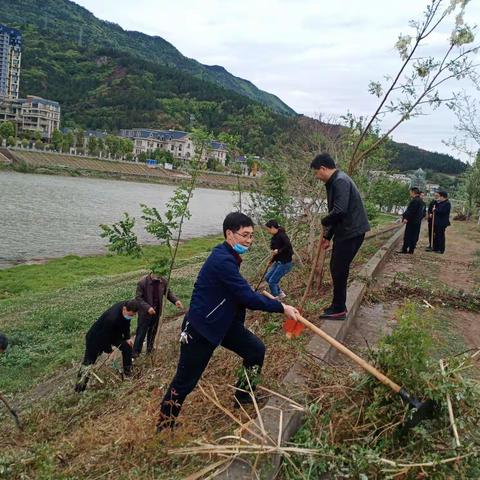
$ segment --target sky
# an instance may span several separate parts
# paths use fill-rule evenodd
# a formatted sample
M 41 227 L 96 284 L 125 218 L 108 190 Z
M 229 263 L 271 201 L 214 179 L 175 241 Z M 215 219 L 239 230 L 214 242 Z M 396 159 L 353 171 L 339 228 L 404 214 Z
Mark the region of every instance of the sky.
M 75 0 L 99 18 L 119 24 L 123 28 L 161 37 L 170 42 L 184 55 L 209 65 L 221 65 L 234 75 L 250 80 L 258 87 L 277 96 L 299 113 L 334 120 L 348 112 L 358 115 L 371 116 L 378 104 L 378 99 L 368 93 L 369 80 L 379 81 L 386 75 L 395 75 L 402 63 L 394 47 L 400 33 L 413 33 L 408 21 L 420 18 L 429 0 L 333 0 L 176 0 L 176 2 L 160 0 Z M 394 132 L 393 139 L 434 151 L 449 153 L 466 161 L 466 157 L 442 143 L 459 134 L 454 130 L 455 118 L 445 106 L 431 114 L 408 120 Z M 433 34 L 425 46 L 426 52 L 437 53 L 443 52 L 451 31 L 451 23 L 443 29 Z M 465 21 L 472 25 L 480 23 L 480 0 L 473 0 L 467 6 Z M 461 88 L 480 99 L 480 92 L 468 83 L 452 82 L 442 93 L 448 97 L 452 91 Z M 389 124 L 387 119 L 381 128 L 388 128 Z

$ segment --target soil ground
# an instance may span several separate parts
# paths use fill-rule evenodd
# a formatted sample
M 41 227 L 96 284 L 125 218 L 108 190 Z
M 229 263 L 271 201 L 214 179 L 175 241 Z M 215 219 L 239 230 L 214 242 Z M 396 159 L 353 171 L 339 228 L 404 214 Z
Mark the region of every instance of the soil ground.
M 137 363 L 138 375 L 132 380 L 121 382 L 113 366 L 104 366 L 97 372 L 105 384 L 92 381 L 91 388 L 79 399 L 72 391 L 72 369 L 61 374 L 52 388 L 38 385 L 33 394 L 25 398 L 40 403 L 23 413 L 26 431 L 20 434 L 8 427 L 4 430 L 7 434 L 0 439 L 0 478 L 71 479 L 114 478 L 118 480 L 134 478 L 180 479 L 205 465 L 205 458 L 167 456 L 166 449 L 187 444 L 197 439 L 208 441 L 232 433 L 232 421 L 197 389 L 190 396 L 182 413 L 181 426 L 172 438 L 160 439 L 154 435 L 153 428 L 160 398 L 174 372 L 178 355 L 178 319 L 165 326 L 158 355 L 153 361 L 144 357 Z M 446 255 L 423 252 L 426 245 L 423 231 L 418 251 L 413 255 L 393 254 L 372 290 L 381 300 L 373 300 L 363 305 L 345 343 L 360 354 L 395 326 L 395 312 L 404 300 L 381 295 L 386 288 L 399 281 L 472 292 L 478 289 L 480 228 L 470 225 L 456 224 L 448 230 Z M 263 374 L 263 385 L 278 391 L 279 382 L 301 351 L 308 338 L 293 342 L 286 342 L 279 322 L 266 314 L 256 314 L 249 318 L 249 327 L 265 341 L 268 351 Z M 441 337 L 447 336 L 452 340 L 448 348 L 458 351 L 480 346 L 479 324 L 480 316 L 474 312 L 436 306 L 433 310 Z M 203 387 L 208 390 L 213 389 L 223 405 L 233 412 L 231 386 L 235 380 L 235 372 L 240 366 L 239 358 L 222 349 L 218 348 L 202 380 Z M 256 413 L 251 406 L 245 413 L 234 412 L 245 421 Z M 297 286 L 286 282 L 286 291 L 296 294 Z M 375 246 L 368 246 L 363 253 L 373 253 Z M 41 401 L 47 391 L 50 397 L 46 403 Z
M 427 290 L 473 293 L 478 293 L 480 288 L 480 226 L 461 222 L 454 222 L 447 230 L 447 245 L 445 254 L 442 255 L 424 251 L 428 245 L 427 228 L 426 224 L 422 225 L 422 229 L 418 247 L 413 255 L 396 253 L 392 255 L 372 287 L 370 298 L 378 295 L 382 300 L 374 303 L 365 301 L 355 319 L 354 327 L 350 331 L 345 341 L 346 345 L 358 353 L 363 352 L 392 330 L 396 324 L 395 313 L 407 298 L 383 299 L 382 291 L 399 283 L 420 286 Z M 440 347 L 451 353 L 480 348 L 480 313 L 449 306 L 436 305 L 432 310 L 423 299 L 418 300 L 433 318 L 434 326 L 441 340 L 450 339 Z M 339 362 L 344 364 L 345 360 L 337 357 Z

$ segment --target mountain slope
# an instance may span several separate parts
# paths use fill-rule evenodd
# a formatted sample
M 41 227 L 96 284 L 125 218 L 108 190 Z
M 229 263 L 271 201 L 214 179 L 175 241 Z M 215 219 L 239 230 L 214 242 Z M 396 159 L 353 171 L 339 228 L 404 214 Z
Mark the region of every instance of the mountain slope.
M 392 167 L 401 171 L 415 170 L 421 168 L 424 170 L 430 170 L 442 173 L 458 175 L 464 172 L 468 165 L 449 155 L 436 152 L 431 152 L 418 147 L 403 143 L 391 142 L 392 149 L 395 154 L 391 163 Z
M 68 0 L 0 0 L 0 23 L 15 24 L 23 31 L 27 24 L 33 25 L 42 33 L 47 31 L 56 35 L 59 42 L 66 41 L 75 43 L 87 48 L 110 48 L 130 54 L 134 58 L 166 66 L 174 67 L 197 78 L 211 82 L 245 96 L 270 108 L 277 112 L 285 114 L 294 114 L 295 112 L 277 97 L 259 89 L 249 81 L 233 76 L 222 67 L 216 66 L 207 66 L 184 56 L 172 45 L 161 37 L 145 35 L 139 32 L 125 31 L 118 25 L 97 19 L 94 15 L 84 8 Z

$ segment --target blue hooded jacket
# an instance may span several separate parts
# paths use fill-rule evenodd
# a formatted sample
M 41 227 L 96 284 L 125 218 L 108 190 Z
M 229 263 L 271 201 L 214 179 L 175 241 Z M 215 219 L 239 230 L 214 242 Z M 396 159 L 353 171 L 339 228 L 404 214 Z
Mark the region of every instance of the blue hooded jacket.
M 246 308 L 253 310 L 260 310 L 270 312 L 283 313 L 283 305 L 278 301 L 269 299 L 254 291 L 245 279 L 240 275 L 238 256 L 227 242 L 216 246 L 202 267 L 195 283 L 189 310 L 185 320 L 189 322 L 195 330 L 210 342 L 217 346 L 221 343 L 227 332 L 234 321 L 243 323 L 245 320 Z

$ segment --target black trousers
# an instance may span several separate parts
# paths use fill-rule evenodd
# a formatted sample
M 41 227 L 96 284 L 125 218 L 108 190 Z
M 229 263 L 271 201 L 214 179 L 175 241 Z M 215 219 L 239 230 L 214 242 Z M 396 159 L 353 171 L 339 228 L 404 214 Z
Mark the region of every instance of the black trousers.
M 445 235 L 446 227 L 434 225 L 433 246 L 434 247 L 432 247 L 434 251 L 438 251 L 442 253 L 444 253 L 445 249 L 445 242 L 446 244 Z
M 365 235 L 364 234 L 349 239 L 338 241 L 334 241 L 333 246 L 330 264 L 330 268 L 333 284 L 333 293 L 332 308 L 338 312 L 346 310 L 346 304 L 347 284 L 349 273 L 350 265 L 361 246 L 364 240 Z
M 421 223 L 407 223 L 406 226 L 404 236 L 402 251 L 405 252 L 413 253 L 416 247 L 418 241 L 421 225 Z
M 78 392 L 85 390 L 89 379 L 88 371 L 86 374 L 84 367 L 95 364 L 95 363 L 99 356 L 103 353 L 103 349 L 99 349 L 98 347 L 93 345 L 87 339 L 86 348 L 82 364 L 77 375 L 77 383 L 74 389 Z M 132 347 L 125 341 L 118 345 L 119 350 L 122 352 L 122 357 L 123 369 L 125 373 L 130 373 L 132 366 Z
M 432 219 L 428 219 L 428 234 L 429 242 L 429 246 L 431 249 L 433 245 L 433 241 L 432 234 L 433 236 L 432 225 Z
M 158 329 L 159 321 L 159 314 L 155 315 L 150 315 L 145 318 L 143 317 L 138 319 L 138 322 L 133 349 L 133 353 L 136 357 L 141 353 L 145 336 L 147 339 L 147 353 L 151 353 L 153 351 L 156 334 Z
M 189 325 L 186 330 L 189 335 L 187 344 L 181 344 L 179 360 L 176 373 L 160 405 L 160 418 L 159 422 L 173 426 L 175 419 L 179 414 L 183 403 L 188 394 L 195 388 L 208 364 L 216 346 L 212 344 Z M 221 345 L 239 355 L 243 360 L 244 368 L 251 372 L 259 373 L 264 362 L 265 346 L 261 340 L 251 332 L 240 322 L 234 322 L 227 333 Z M 240 378 L 237 384 L 238 388 L 249 389 L 244 379 Z M 241 400 L 248 393 L 237 391 L 235 395 Z

